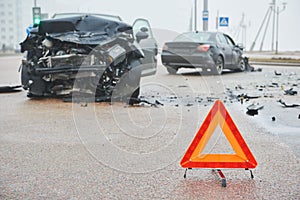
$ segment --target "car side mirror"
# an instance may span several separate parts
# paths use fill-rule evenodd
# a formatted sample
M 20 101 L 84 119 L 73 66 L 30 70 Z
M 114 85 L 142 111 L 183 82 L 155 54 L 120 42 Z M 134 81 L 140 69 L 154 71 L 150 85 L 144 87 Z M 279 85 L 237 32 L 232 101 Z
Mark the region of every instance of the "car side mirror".
M 140 30 L 142 32 L 148 32 L 148 28 L 146 27 L 141 27 Z
M 145 32 L 137 32 L 136 35 L 136 39 L 138 43 L 142 40 L 145 39 L 147 39 L 149 36 L 149 34 Z
M 235 46 L 241 50 L 245 49 L 244 48 L 244 45 L 241 43 L 240 43 Z

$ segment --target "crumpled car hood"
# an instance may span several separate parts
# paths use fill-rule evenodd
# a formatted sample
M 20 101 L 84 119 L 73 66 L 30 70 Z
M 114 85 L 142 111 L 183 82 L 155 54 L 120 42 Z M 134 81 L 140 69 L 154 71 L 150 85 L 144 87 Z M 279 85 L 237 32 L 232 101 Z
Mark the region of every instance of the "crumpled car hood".
M 49 37 L 65 42 L 70 42 L 80 44 L 96 45 L 122 32 L 132 32 L 132 27 L 125 23 L 106 19 L 90 15 L 85 15 L 85 16 L 45 20 L 41 22 L 38 28 L 38 34 L 42 35 L 46 35 Z

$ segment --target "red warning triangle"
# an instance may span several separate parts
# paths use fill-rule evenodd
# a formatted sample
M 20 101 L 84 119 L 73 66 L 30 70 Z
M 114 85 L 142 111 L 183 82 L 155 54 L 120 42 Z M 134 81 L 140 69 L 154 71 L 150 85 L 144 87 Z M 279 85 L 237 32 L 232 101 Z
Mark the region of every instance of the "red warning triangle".
M 249 148 L 244 140 L 225 107 L 221 100 L 217 100 L 214 104 L 204 121 L 193 140 L 182 159 L 180 163 L 183 168 L 255 168 L 257 165 L 257 163 Z M 235 153 L 236 154 L 203 154 L 202 152 L 215 130 L 218 125 L 219 125 Z

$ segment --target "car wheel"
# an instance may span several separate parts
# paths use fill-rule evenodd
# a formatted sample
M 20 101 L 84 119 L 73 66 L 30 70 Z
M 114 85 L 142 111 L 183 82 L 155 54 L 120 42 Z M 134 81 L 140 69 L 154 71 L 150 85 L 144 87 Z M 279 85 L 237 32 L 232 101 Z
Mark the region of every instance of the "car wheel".
M 168 66 L 166 67 L 169 74 L 176 74 L 178 70 L 178 68 L 176 67 L 172 67 Z
M 30 74 L 28 72 L 28 67 L 24 64 L 22 64 L 21 75 L 21 82 L 24 89 L 27 90 L 29 86 L 28 84 L 30 79 Z
M 220 56 L 219 56 L 216 61 L 215 67 L 216 68 L 212 69 L 212 74 L 217 75 L 221 75 L 224 67 L 224 62 L 222 57 Z
M 242 72 L 246 70 L 246 67 L 245 62 L 243 58 L 242 57 L 238 64 L 238 69 L 237 70 Z

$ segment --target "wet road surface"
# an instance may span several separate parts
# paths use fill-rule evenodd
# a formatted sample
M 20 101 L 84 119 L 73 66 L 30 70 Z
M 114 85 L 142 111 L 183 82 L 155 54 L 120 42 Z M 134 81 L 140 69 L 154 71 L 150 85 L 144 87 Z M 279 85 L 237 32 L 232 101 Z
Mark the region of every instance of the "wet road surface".
M 58 99 L 29 100 L 26 96 L 26 92 L 10 93 L 2 93 L 0 97 L 1 118 L 0 135 L 0 199 L 300 199 L 300 185 L 299 178 L 300 172 L 299 157 L 300 129 L 299 108 L 284 108 L 277 101 L 281 99 L 288 103 L 299 103 L 300 68 L 276 67 L 283 75 L 276 76 L 272 67 L 264 67 L 262 72 L 226 73 L 221 76 L 201 76 L 189 70 L 180 70 L 178 75 L 168 75 L 161 65 L 156 76 L 143 78 L 141 93 L 142 97 L 151 102 L 159 101 L 162 105 L 155 107 L 145 104 L 138 106 L 130 106 L 120 103 L 65 103 Z M 249 172 L 242 169 L 227 169 L 223 170 L 227 180 L 227 187 L 223 188 L 217 176 L 209 169 L 189 170 L 186 179 L 182 178 L 185 170 L 180 167 L 179 162 L 204 119 L 216 98 L 222 99 L 258 163 L 252 180 Z M 15 57 L 0 57 L 1 84 L 19 84 L 19 75 L 17 71 L 20 61 Z M 208 147 L 207 152 L 228 152 L 232 151 L 218 128 L 214 136 L 217 140 Z M 256 116 L 246 115 L 247 107 L 253 103 L 258 103 L 265 106 Z M 242 93 L 261 97 L 241 103 L 234 97 Z M 285 96 L 283 90 L 291 87 L 298 91 L 298 96 Z M 277 117 L 275 121 L 270 120 L 273 116 Z

